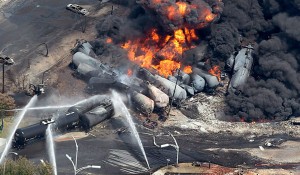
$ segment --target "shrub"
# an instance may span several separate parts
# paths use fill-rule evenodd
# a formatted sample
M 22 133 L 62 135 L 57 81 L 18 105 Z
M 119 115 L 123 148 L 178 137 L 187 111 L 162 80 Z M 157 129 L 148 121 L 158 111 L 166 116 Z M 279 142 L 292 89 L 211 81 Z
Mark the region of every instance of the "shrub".
M 41 164 L 35 165 L 34 163 L 23 157 L 21 157 L 15 160 L 6 160 L 0 167 L 0 173 L 3 173 L 3 171 L 5 175 L 52 175 L 52 169 L 50 165 L 46 163 L 47 164 Z
M 14 109 L 15 107 L 15 100 L 10 96 L 9 95 L 0 93 L 0 110 L 7 110 Z

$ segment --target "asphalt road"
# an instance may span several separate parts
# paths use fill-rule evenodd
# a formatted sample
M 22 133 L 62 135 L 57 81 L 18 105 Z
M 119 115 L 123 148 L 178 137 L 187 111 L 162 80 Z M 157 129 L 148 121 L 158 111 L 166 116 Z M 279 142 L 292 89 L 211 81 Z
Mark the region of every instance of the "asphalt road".
M 95 0 L 23 0 L 15 0 L 5 6 L 0 8 L 0 39 L 1 37 L 0 46 L 0 52 L 13 58 L 16 63 L 14 67 L 18 66 L 16 70 L 19 70 L 26 66 L 28 59 L 35 56 L 37 48 L 41 43 L 54 44 L 59 41 L 62 36 L 71 30 L 80 30 L 81 26 L 76 26 L 76 23 L 83 17 L 70 11 L 66 10 L 66 5 L 70 3 L 75 3 L 83 5 L 96 5 L 100 3 L 99 1 Z
M 177 140 L 180 147 L 179 162 L 191 162 L 195 161 L 216 163 L 217 164 L 230 167 L 236 167 L 239 165 L 243 165 L 254 168 L 257 165 L 267 163 L 248 154 L 241 151 L 224 151 L 218 148 L 240 150 L 246 148 L 257 148 L 264 143 L 265 140 L 271 137 L 256 137 L 254 142 L 249 142 L 249 139 L 241 137 L 235 137 L 229 134 L 213 134 L 182 131 L 174 128 L 152 131 L 141 126 L 140 122 L 136 121 L 138 129 L 152 172 L 158 168 L 167 165 L 167 159 L 170 159 L 170 164 L 176 164 L 176 151 L 172 146 L 164 149 L 155 147 L 153 143 L 153 134 L 157 135 L 156 140 L 157 144 L 174 144 L 173 139 L 168 135 L 168 131 L 172 132 Z M 79 146 L 78 157 L 78 168 L 88 165 L 100 165 L 102 169 L 88 169 L 84 171 L 85 173 L 100 174 L 128 174 L 132 173 L 147 174 L 147 164 L 132 134 L 128 130 L 121 134 L 116 134 L 114 131 L 119 128 L 126 127 L 120 118 L 111 118 L 93 129 L 88 137 L 76 140 Z M 56 142 L 56 157 L 58 170 L 58 174 L 72 174 L 73 170 L 71 162 L 66 158 L 65 154 L 69 154 L 75 161 L 75 144 L 72 139 L 68 141 Z M 35 162 L 39 162 L 40 159 L 49 160 L 45 141 L 43 140 L 28 145 L 22 150 L 17 150 L 18 154 L 26 157 Z M 281 138 L 287 140 L 293 139 L 286 135 L 274 135 L 273 138 Z M 214 151 L 208 150 L 216 148 L 218 149 Z

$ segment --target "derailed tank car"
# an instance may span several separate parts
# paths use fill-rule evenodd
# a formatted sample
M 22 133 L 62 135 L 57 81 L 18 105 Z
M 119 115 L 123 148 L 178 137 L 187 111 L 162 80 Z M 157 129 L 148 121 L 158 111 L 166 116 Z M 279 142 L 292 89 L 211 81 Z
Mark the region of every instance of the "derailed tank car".
M 114 109 L 111 100 L 107 99 L 105 99 L 101 105 L 96 107 L 93 109 L 80 116 L 80 122 L 82 127 L 85 131 L 89 130 L 94 126 L 107 119 L 114 115 Z
M 78 113 L 73 112 L 69 112 L 66 114 L 60 115 L 56 120 L 55 118 L 54 128 L 57 130 L 61 131 L 65 131 L 73 129 L 77 127 L 78 127 L 79 123 L 79 117 Z
M 14 136 L 13 145 L 14 148 L 20 149 L 25 147 L 25 145 L 31 142 L 44 138 L 46 129 L 47 129 L 48 124 L 55 122 L 51 119 L 46 119 L 48 120 L 43 120 L 38 123 L 22 128 L 17 129 Z
M 77 104 L 76 104 L 68 109 L 68 112 L 74 112 L 78 114 L 79 114 L 79 116 L 91 110 L 96 107 L 101 105 L 102 104 L 106 102 L 104 102 L 107 98 L 107 96 L 103 95 L 96 95 L 92 97 L 81 102 Z
M 53 123 L 53 129 L 58 130 L 64 132 L 76 128 L 82 127 L 86 131 L 98 124 L 104 120 L 111 117 L 114 113 L 114 109 L 111 100 L 107 96 L 101 95 L 96 95 L 77 104 L 69 108 L 66 114 L 61 115 L 55 119 L 49 119 L 43 120 L 35 124 L 25 127 L 17 129 L 14 136 L 13 147 L 18 149 L 22 149 L 29 143 L 45 138 L 45 133 L 49 123 Z

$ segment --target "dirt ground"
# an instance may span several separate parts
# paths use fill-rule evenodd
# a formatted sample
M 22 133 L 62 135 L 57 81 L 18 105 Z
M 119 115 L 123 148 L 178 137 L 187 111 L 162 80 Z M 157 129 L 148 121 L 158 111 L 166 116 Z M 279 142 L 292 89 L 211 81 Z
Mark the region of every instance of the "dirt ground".
M 288 175 L 297 174 L 297 172 L 292 170 L 291 171 L 282 169 L 263 169 L 265 170 L 250 169 L 246 170 L 242 168 L 231 168 L 223 167 L 218 165 L 206 163 L 204 163 L 199 166 L 194 166 L 193 167 L 191 163 L 179 163 L 178 167 L 171 165 L 162 168 L 154 172 L 153 175 L 163 175 L 167 173 L 170 174 L 172 173 L 177 174 L 183 173 L 192 174 L 212 174 L 233 175 L 265 175 L 269 174 L 284 175 Z

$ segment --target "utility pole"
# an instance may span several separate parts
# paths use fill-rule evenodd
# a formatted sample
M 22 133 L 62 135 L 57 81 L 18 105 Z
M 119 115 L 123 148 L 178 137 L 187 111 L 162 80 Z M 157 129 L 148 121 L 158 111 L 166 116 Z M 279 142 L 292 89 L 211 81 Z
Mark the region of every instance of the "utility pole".
M 2 78 L 2 93 L 4 93 L 4 87 L 5 79 L 4 81 L 5 77 L 5 65 L 12 65 L 14 64 L 14 60 L 6 56 L 7 57 L 1 57 L 0 55 L 0 60 L 2 63 L 2 73 L 3 77 Z
M 177 69 L 177 76 L 175 85 L 171 100 L 170 105 L 169 103 L 169 108 L 168 112 L 167 117 L 169 117 L 171 108 L 172 106 L 173 100 L 174 102 L 174 97 L 176 90 L 178 82 L 180 69 L 181 68 Z
M 170 105 L 169 103 L 169 108 L 167 116 L 169 118 L 170 113 L 173 101 L 174 101 L 174 97 L 176 90 L 178 82 L 179 76 L 181 65 L 180 63 L 180 66 L 177 70 L 177 76 L 175 85 L 171 100 Z M 183 53 L 181 53 L 181 60 L 183 57 Z
M 4 68 L 5 68 L 4 63 L 3 61 L 2 66 L 2 75 L 3 75 L 2 79 L 3 77 L 2 82 L 2 93 L 4 93 L 4 85 L 5 79 L 4 81 L 5 77 L 5 73 Z

